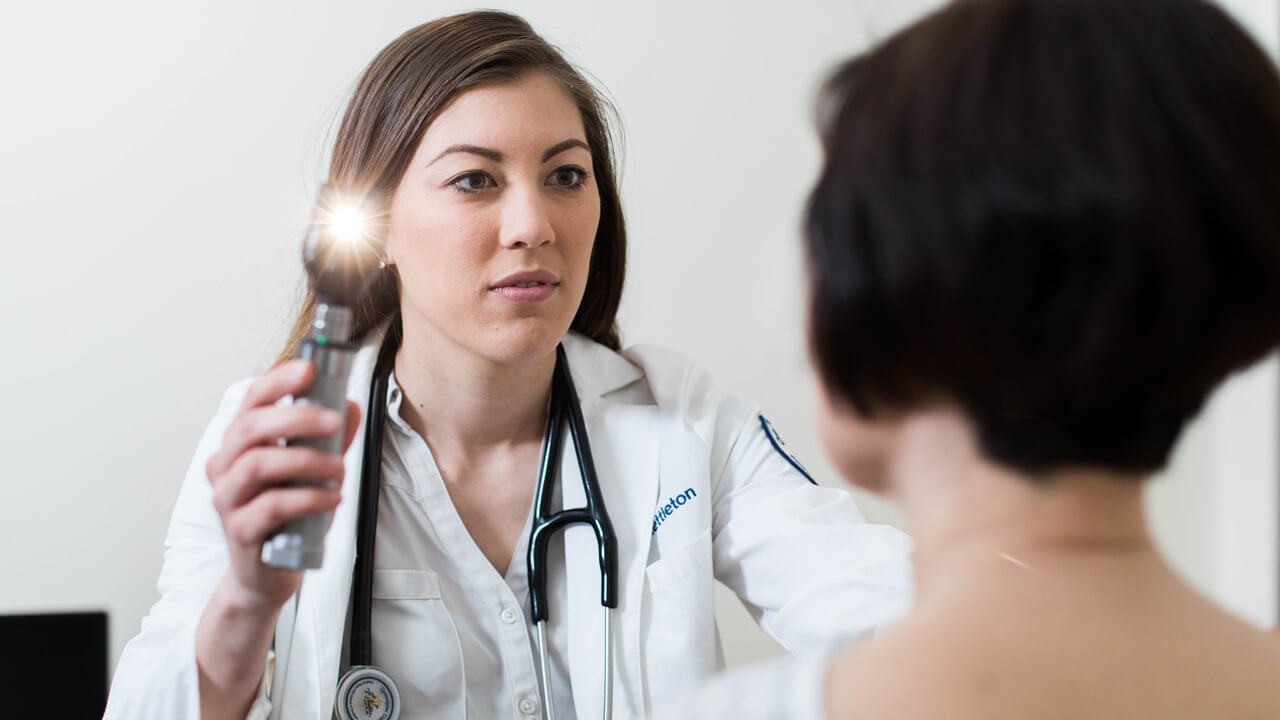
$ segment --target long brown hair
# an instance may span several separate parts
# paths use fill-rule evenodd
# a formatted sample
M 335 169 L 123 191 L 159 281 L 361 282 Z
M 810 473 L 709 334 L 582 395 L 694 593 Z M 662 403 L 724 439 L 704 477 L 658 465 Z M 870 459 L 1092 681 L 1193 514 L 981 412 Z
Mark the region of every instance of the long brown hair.
M 477 11 L 439 19 L 410 29 L 384 48 L 365 69 L 345 112 L 332 153 L 327 183 L 345 196 L 361 198 L 367 211 L 382 217 L 427 127 L 455 96 L 468 89 L 487 83 L 511 82 L 533 71 L 544 72 L 557 81 L 572 97 L 580 110 L 600 197 L 601 211 L 583 298 L 570 328 L 616 351 L 620 346 L 615 320 L 623 288 L 626 259 L 626 231 L 617 186 L 608 116 L 616 116 L 611 105 L 567 59 L 517 15 L 494 11 Z M 393 265 L 384 269 L 353 308 L 353 338 L 357 343 L 374 328 L 390 319 L 397 324 L 400 304 L 399 281 Z M 315 310 L 315 295 L 308 289 L 290 336 L 277 362 L 289 360 L 308 333 Z

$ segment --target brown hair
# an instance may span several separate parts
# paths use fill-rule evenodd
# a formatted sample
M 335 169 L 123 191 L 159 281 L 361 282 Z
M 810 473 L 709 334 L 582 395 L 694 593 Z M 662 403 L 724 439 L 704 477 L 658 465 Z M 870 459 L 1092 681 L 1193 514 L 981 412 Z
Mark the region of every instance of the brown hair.
M 570 328 L 616 351 L 620 346 L 615 320 L 623 288 L 626 259 L 626 232 L 616 180 L 608 115 L 615 115 L 612 106 L 565 57 L 518 16 L 498 11 L 478 11 L 438 19 L 407 31 L 382 50 L 365 69 L 347 107 L 334 146 L 328 179 L 329 185 L 348 197 L 362 198 L 366 210 L 377 216 L 383 215 L 428 125 L 458 94 L 482 84 L 511 82 L 533 71 L 547 73 L 571 95 L 580 110 L 600 198 L 601 211 L 583 298 Z M 399 324 L 399 281 L 393 265 L 383 270 L 353 307 L 353 339 L 359 343 L 373 328 L 389 320 Z M 309 289 L 278 363 L 290 359 L 308 333 L 315 310 L 315 295 Z

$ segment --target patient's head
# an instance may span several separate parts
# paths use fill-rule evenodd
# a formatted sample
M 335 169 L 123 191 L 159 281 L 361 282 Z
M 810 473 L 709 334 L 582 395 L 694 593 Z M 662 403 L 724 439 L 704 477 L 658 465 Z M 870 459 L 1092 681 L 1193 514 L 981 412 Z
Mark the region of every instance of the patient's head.
M 955 407 L 969 422 L 984 457 L 1030 475 L 1084 466 L 1140 476 L 1164 466 L 1182 428 L 1223 378 L 1263 356 L 1280 342 L 1280 79 L 1267 57 L 1223 11 L 1201 0 L 960 0 L 840 67 L 825 86 L 819 111 L 826 160 L 809 202 L 807 218 L 811 351 L 831 408 L 863 429 L 856 442 L 874 457 L 897 420 L 929 407 Z

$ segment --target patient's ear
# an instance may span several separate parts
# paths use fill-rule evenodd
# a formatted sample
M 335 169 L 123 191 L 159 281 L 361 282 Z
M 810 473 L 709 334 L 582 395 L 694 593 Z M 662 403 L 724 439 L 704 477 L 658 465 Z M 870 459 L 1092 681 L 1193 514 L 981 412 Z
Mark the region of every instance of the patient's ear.
M 895 418 L 883 417 L 871 418 L 861 415 L 848 403 L 834 396 L 820 382 L 817 394 L 817 416 L 820 433 L 826 452 L 847 482 L 879 494 L 888 494 L 891 490 L 887 481 L 889 474 L 888 462 L 893 450 L 898 433 L 898 423 Z

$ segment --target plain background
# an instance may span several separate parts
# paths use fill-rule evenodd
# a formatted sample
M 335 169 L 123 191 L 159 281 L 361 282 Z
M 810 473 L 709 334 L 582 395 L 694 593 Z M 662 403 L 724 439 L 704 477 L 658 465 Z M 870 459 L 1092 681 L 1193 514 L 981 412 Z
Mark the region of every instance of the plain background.
M 336 118 L 360 70 L 382 46 L 412 25 L 471 7 L 454 2 L 252 2 L 248 0 L 5 2 L 0 7 L 0 234 L 0 297 L 4 343 L 0 429 L 4 466 L 0 495 L 0 612 L 106 609 L 110 614 L 112 664 L 153 601 L 168 516 L 197 439 L 228 383 L 268 368 L 285 338 L 302 284 L 298 247 Z M 631 236 L 629 283 L 620 318 L 626 343 L 657 343 L 678 349 L 713 371 L 723 386 L 758 400 L 800 458 L 826 483 L 840 482 L 819 450 L 811 416 L 812 380 L 803 350 L 799 213 L 820 156 L 810 125 L 814 89 L 829 66 L 935 6 L 933 0 L 612 3 L 540 0 L 494 3 L 520 12 L 608 88 L 625 123 L 623 195 Z M 1277 601 L 1277 367 L 1273 360 L 1227 386 L 1184 440 L 1172 469 L 1151 488 L 1152 522 L 1161 546 L 1190 580 L 1253 623 L 1274 624 Z M 735 662 L 777 651 L 730 598 L 722 598 L 726 655 Z M 1226 3 L 1274 55 L 1280 44 L 1280 0 L 1231 0 Z M 897 523 L 893 509 L 864 497 L 868 516 Z

